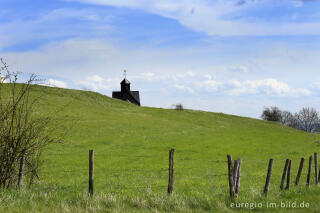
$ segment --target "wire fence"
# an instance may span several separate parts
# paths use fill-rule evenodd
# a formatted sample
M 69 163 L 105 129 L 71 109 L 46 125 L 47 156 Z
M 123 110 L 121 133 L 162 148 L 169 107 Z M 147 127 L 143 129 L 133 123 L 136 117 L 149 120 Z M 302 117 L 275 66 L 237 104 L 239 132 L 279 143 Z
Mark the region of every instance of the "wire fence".
M 112 190 L 120 190 L 143 189 L 151 188 L 154 189 L 164 189 L 168 188 L 168 193 L 171 193 L 169 189 L 173 186 L 173 179 L 184 187 L 189 187 L 186 183 L 196 181 L 204 181 L 203 185 L 210 182 L 220 181 L 220 186 L 225 186 L 229 184 L 230 194 L 231 197 L 238 193 L 240 185 L 240 180 L 255 180 L 259 179 L 262 182 L 266 182 L 264 194 L 268 194 L 269 184 L 272 174 L 272 164 L 270 169 L 270 161 L 268 169 L 268 159 L 253 159 L 241 158 L 242 164 L 246 165 L 250 164 L 251 167 L 257 167 L 257 170 L 244 170 L 240 172 L 242 167 L 238 160 L 233 161 L 228 159 L 203 159 L 181 158 L 177 157 L 175 161 L 180 162 L 180 164 L 173 166 L 173 155 L 169 154 L 169 167 L 156 169 L 152 168 L 147 168 L 148 164 L 140 164 L 142 167 L 130 168 L 118 168 L 114 165 L 106 164 L 103 163 L 112 155 L 99 153 L 89 158 L 89 166 L 84 166 L 80 168 L 63 168 L 57 172 L 57 169 L 52 169 L 52 171 L 45 171 L 40 173 L 40 175 L 51 175 L 70 176 L 82 178 L 89 173 L 89 189 L 91 186 L 93 192 L 93 176 L 94 172 L 99 175 L 104 174 L 104 177 L 111 179 L 105 181 L 109 184 L 108 188 Z M 282 174 L 281 185 L 284 181 L 285 177 L 288 190 L 291 182 L 290 179 L 296 178 L 295 185 L 298 185 L 297 180 L 301 175 L 301 171 L 296 176 L 292 174 L 290 168 L 288 169 L 286 164 Z M 126 158 L 127 160 L 146 159 L 157 159 L 158 156 L 144 155 L 129 156 L 125 155 L 117 155 L 117 158 Z M 279 153 L 272 159 L 278 162 L 276 168 L 281 172 L 283 164 L 287 162 L 285 153 Z M 315 183 L 318 184 L 320 177 L 320 168 L 318 171 L 316 154 L 315 152 L 314 168 L 315 176 Z M 202 162 L 206 161 L 206 165 L 188 166 L 181 166 L 190 163 L 181 163 L 187 161 L 197 161 Z M 309 165 L 306 183 L 310 186 L 312 160 L 309 159 Z M 47 156 L 57 156 L 61 157 L 71 155 L 68 153 L 48 153 Z M 82 153 L 72 153 L 72 155 L 79 155 L 85 157 L 89 156 Z M 296 162 L 300 161 L 300 158 L 295 158 L 294 161 Z M 114 179 L 119 180 L 125 179 L 117 183 Z M 95 164 L 93 164 L 93 158 L 96 158 Z M 164 184 L 169 179 L 168 185 Z M 128 180 L 132 181 L 128 186 Z M 302 170 L 301 164 L 299 170 Z M 275 175 L 279 177 L 280 173 Z M 290 167 L 291 169 L 291 160 L 290 161 Z M 65 166 L 70 167 L 70 165 Z

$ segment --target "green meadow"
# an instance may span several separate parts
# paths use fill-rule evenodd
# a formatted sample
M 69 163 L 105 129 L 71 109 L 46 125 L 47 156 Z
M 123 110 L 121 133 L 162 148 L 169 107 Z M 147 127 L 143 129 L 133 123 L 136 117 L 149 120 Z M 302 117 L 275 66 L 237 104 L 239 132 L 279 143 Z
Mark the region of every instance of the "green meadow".
M 43 165 L 39 174 L 39 179 L 29 188 L 26 183 L 22 190 L 11 189 L 0 192 L 0 212 L 206 212 L 320 212 L 320 188 L 315 185 L 314 168 L 312 168 L 311 188 L 306 187 L 308 157 L 319 150 L 319 136 L 307 133 L 271 122 L 219 113 L 190 110 L 178 111 L 171 109 L 140 107 L 93 92 L 37 86 L 32 93 L 33 97 L 42 96 L 41 101 L 38 106 L 39 113 L 51 113 L 57 110 L 62 119 L 61 125 L 68 127 L 64 144 L 49 145 L 43 153 Z M 233 159 L 242 158 L 240 196 L 231 201 L 229 194 L 227 171 L 227 154 L 231 154 Z M 290 190 L 280 191 L 280 180 L 286 158 L 292 159 Z M 174 148 L 174 186 L 172 195 L 167 195 L 168 173 L 168 153 L 170 148 Z M 88 196 L 88 163 L 89 149 L 94 149 L 94 197 Z M 265 197 L 263 193 L 269 158 L 274 158 L 274 163 L 269 195 Z M 306 158 L 299 186 L 293 186 L 301 157 Z M 231 208 L 236 204 L 243 204 L 241 208 Z M 295 203 L 297 207 L 289 207 L 289 202 Z M 276 203 L 275 207 L 266 206 L 271 203 Z M 245 203 L 251 204 L 251 208 L 245 207 Z

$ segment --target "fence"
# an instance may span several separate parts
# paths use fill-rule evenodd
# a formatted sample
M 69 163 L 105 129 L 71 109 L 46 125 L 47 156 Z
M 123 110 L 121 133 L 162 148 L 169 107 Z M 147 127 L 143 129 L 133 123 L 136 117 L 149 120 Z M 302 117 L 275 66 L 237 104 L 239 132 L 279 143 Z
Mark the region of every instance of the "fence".
M 250 160 L 244 161 L 243 159 L 239 158 L 233 161 L 231 155 L 227 155 L 227 159 L 225 161 L 221 160 L 211 160 L 210 163 L 225 165 L 226 173 L 207 174 L 206 177 L 218 177 L 225 178 L 226 182 L 228 182 L 229 190 L 229 194 L 231 198 L 238 197 L 239 195 L 241 178 L 251 177 L 241 173 L 241 167 L 247 163 L 258 162 L 255 160 Z M 168 186 L 160 185 L 152 185 L 153 188 L 167 189 L 167 193 L 170 195 L 174 190 L 175 175 L 174 158 L 174 149 L 169 149 L 169 165 L 167 169 L 163 168 L 157 170 L 141 169 L 134 169 L 130 170 L 126 169 L 108 169 L 108 172 L 115 174 L 121 174 L 126 172 L 135 173 L 143 173 L 168 172 Z M 299 185 L 302 174 L 305 159 L 301 157 L 297 173 L 294 177 L 292 170 L 292 160 L 286 158 L 280 182 L 280 190 L 289 190 L 292 183 L 291 179 L 295 177 L 294 185 Z M 89 187 L 89 194 L 91 197 L 94 193 L 94 159 L 95 155 L 94 150 L 90 149 L 89 152 L 89 172 L 87 169 L 75 170 L 65 170 L 64 172 L 70 173 L 82 171 L 88 171 L 89 175 L 88 179 Z M 306 187 L 311 187 L 312 165 L 314 161 L 314 175 L 315 179 L 314 183 L 318 186 L 320 175 L 320 169 L 318 169 L 318 161 L 317 154 L 315 151 L 314 156 L 309 156 L 307 175 L 306 182 Z M 272 177 L 273 166 L 275 161 L 272 157 L 266 164 L 267 166 L 265 175 L 255 176 L 256 177 L 266 177 L 264 187 L 262 185 L 263 193 L 267 196 L 270 189 L 270 184 Z M 22 181 L 24 163 L 24 159 L 21 159 L 18 186 L 21 187 Z M 126 186 L 125 189 L 135 188 L 139 188 L 139 186 Z M 193 170 L 196 168 L 179 168 L 179 170 Z M 137 157 L 146 158 L 146 156 L 135 156 Z M 141 188 L 145 188 L 143 185 Z

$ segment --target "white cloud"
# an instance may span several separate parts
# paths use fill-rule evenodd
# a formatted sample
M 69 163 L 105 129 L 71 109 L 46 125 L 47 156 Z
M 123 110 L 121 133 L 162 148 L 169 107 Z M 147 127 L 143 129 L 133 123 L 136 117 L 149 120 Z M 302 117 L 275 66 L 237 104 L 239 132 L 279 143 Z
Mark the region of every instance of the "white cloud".
M 180 73 L 175 74 L 173 78 L 176 80 L 186 78 L 194 77 L 198 74 L 195 72 L 194 72 L 188 71 L 190 72 Z
M 196 73 L 194 72 L 187 72 L 186 74 L 191 77 L 197 76 L 196 75 Z
M 208 1 L 204 0 L 193 1 L 187 0 L 176 1 L 172 0 L 164 0 L 160 1 L 156 0 L 73 0 L 87 3 L 112 6 L 135 8 L 176 20 L 187 27 L 196 31 L 204 32 L 210 35 L 235 36 L 244 36 L 253 35 L 257 36 L 284 35 L 320 35 L 320 22 L 316 20 L 303 22 L 280 21 L 268 21 L 264 19 L 254 18 L 250 17 L 246 19 L 245 15 L 248 11 L 257 10 L 261 10 L 264 8 L 276 7 L 275 8 L 301 7 L 302 5 L 301 1 L 284 0 L 280 1 L 271 0 L 251 1 L 246 1 L 246 3 L 240 5 L 238 0 L 227 1 L 223 0 Z M 241 18 L 233 19 L 231 17 L 242 14 Z
M 115 74 L 111 77 L 122 76 L 123 74 L 123 66 L 126 55 L 121 54 L 121 51 L 113 47 L 107 42 L 99 40 L 83 40 L 73 39 L 60 42 L 53 42 L 31 51 L 3 53 L 2 55 L 10 65 L 13 64 L 18 66 L 18 70 L 25 72 L 53 76 L 57 76 L 63 78 L 67 78 L 75 80 L 79 80 L 84 79 L 85 76 L 91 76 L 97 74 L 103 77 L 110 77 L 110 74 Z M 104 76 L 106 72 L 108 76 Z
M 212 76 L 209 74 L 205 74 L 204 77 L 210 80 L 211 78 L 212 80 Z
M 308 89 L 300 88 L 293 88 L 288 85 L 289 84 L 276 80 L 278 79 L 266 78 L 268 79 L 254 80 L 248 80 L 241 82 L 234 80 L 229 81 L 228 84 L 232 87 L 226 92 L 231 95 L 252 94 L 264 93 L 268 95 L 289 96 L 307 96 L 311 94 L 311 93 Z
M 203 80 L 199 79 L 195 82 L 186 85 L 191 88 L 195 88 L 197 92 L 201 93 L 202 92 L 208 92 L 218 94 L 223 94 L 231 96 L 236 96 L 251 95 L 262 96 L 285 97 L 299 97 L 308 96 L 312 93 L 309 89 L 303 88 L 297 88 L 289 86 L 287 83 L 271 78 L 265 78 L 267 79 L 247 80 L 234 80 L 236 79 L 224 81 L 220 80 L 211 80 L 213 79 Z
M 137 77 L 143 80 L 151 81 L 155 79 L 157 79 L 158 75 L 157 77 L 156 74 L 151 72 L 147 72 L 145 73 L 141 73 L 139 77 Z
M 175 74 L 174 78 L 183 78 L 187 75 L 183 74 L 178 73 L 180 74 Z
M 179 90 L 185 91 L 189 93 L 194 94 L 195 92 L 192 88 L 182 85 L 174 85 L 175 88 Z
M 312 88 L 318 90 L 320 90 L 320 81 L 315 81 L 317 82 L 313 82 L 311 85 Z
M 89 76 L 85 78 L 87 79 L 77 82 L 77 83 L 80 87 L 81 88 L 85 90 L 90 90 L 98 92 L 109 90 L 111 89 L 111 85 L 112 79 L 105 79 L 101 77 L 98 75 L 92 75 L 94 76 Z
M 67 88 L 68 86 L 66 82 L 58 80 L 52 79 L 48 79 L 46 84 L 44 85 L 49 86 L 63 88 Z
M 203 82 L 206 89 L 206 90 L 211 91 L 215 91 L 220 87 L 224 84 L 223 83 L 213 80 L 206 80 Z
M 242 85 L 240 81 L 236 80 L 230 80 L 226 83 L 232 85 L 234 87 L 241 87 L 241 85 Z
M 146 77 L 150 77 L 150 78 L 155 76 L 155 74 L 150 72 L 146 72 L 148 73 L 142 73 L 142 75 Z
M 228 70 L 232 72 L 238 72 L 242 73 L 240 72 L 246 73 L 250 70 L 249 69 L 248 67 L 243 65 L 238 65 L 240 66 L 232 66 L 228 67 Z

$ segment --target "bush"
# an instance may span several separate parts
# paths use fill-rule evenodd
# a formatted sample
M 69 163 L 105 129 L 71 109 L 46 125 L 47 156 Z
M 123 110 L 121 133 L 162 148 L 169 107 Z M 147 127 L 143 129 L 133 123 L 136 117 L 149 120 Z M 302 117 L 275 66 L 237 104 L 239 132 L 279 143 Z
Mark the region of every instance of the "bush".
M 25 162 L 24 174 L 28 176 L 31 181 L 36 177 L 38 177 L 37 173 L 40 165 L 40 158 L 43 148 L 50 144 L 62 141 L 62 135 L 58 128 L 63 128 L 55 115 L 56 111 L 53 115 L 48 114 L 42 115 L 34 108 L 42 97 L 32 97 L 29 95 L 38 81 L 35 75 L 31 75 L 29 79 L 24 83 L 18 83 L 18 77 L 19 73 L 10 72 L 6 63 L 0 58 L 0 76 L 2 76 L 0 83 L 0 188 L 7 188 L 17 183 L 18 179 L 22 180 L 23 170 L 20 166 L 21 162 Z
M 281 110 L 277 107 L 266 107 L 263 111 L 261 117 L 264 120 L 277 122 L 281 122 L 282 115 L 281 114 Z
M 176 104 L 175 107 L 175 109 L 179 111 L 183 111 L 184 109 L 183 105 L 181 104 Z

